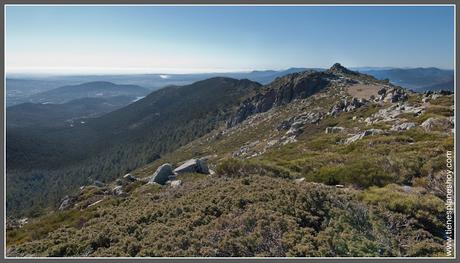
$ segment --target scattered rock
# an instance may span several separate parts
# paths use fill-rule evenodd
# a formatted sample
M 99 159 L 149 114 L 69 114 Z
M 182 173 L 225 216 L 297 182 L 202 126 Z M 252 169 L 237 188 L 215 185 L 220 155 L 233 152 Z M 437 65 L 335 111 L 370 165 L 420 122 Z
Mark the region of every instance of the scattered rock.
M 297 138 L 296 140 L 295 136 L 285 136 L 281 137 L 280 143 L 283 145 L 285 145 L 291 143 L 297 142 Z
M 343 131 L 345 129 L 342 127 L 334 126 L 336 127 L 327 127 L 325 131 L 326 134 L 335 133 L 339 133 Z
M 337 188 L 344 188 L 344 185 L 339 184 L 334 186 Z
M 137 181 L 138 179 L 134 176 L 129 173 L 125 175 L 122 177 L 126 180 L 133 182 L 133 181 Z
M 342 112 L 349 112 L 361 107 L 367 104 L 369 102 L 365 99 L 361 98 L 360 99 L 356 98 L 352 98 L 351 100 L 345 99 L 340 100 L 340 101 L 333 105 L 333 106 L 327 115 L 334 116 L 335 116 Z
M 303 129 L 302 128 L 298 128 L 292 127 L 286 132 L 286 136 L 295 136 L 293 137 L 300 135 L 303 131 Z
M 379 129 L 369 129 L 354 135 L 346 139 L 345 140 L 344 144 L 349 144 L 357 141 L 360 140 L 365 137 L 368 136 L 382 134 L 383 132 L 383 130 Z
M 209 170 L 206 161 L 201 159 L 190 159 L 175 169 L 174 168 L 174 173 L 180 174 L 183 173 L 196 173 L 209 174 Z
M 403 185 L 403 187 L 402 187 L 404 192 L 412 192 L 412 187 L 408 185 Z
M 180 180 L 175 180 L 171 181 L 171 186 L 174 188 L 176 188 L 180 186 L 181 184 L 182 186 L 182 181 Z
M 407 123 L 396 124 L 392 126 L 391 130 L 394 131 L 400 131 L 409 130 L 416 127 L 416 124 L 411 122 L 405 122 Z
M 87 206 L 88 208 L 96 205 L 103 201 L 105 199 L 101 199 Z
M 28 222 L 28 218 L 26 217 L 24 218 L 22 218 L 18 220 L 18 222 L 21 226 L 27 224 Z
M 166 163 L 157 168 L 157 169 L 153 175 L 151 177 L 149 181 L 149 183 L 157 183 L 163 185 L 169 180 L 169 176 L 174 174 L 173 173 L 172 166 L 168 163 Z
M 105 184 L 97 180 L 95 180 L 93 181 L 93 185 L 94 185 L 98 187 L 104 187 L 105 185 Z
M 126 195 L 125 194 L 125 193 L 122 188 L 122 186 L 116 186 L 116 187 L 112 189 L 112 191 L 113 195 L 118 196 Z
M 250 156 L 250 155 L 254 154 L 254 147 L 258 145 L 256 144 L 259 144 L 259 140 L 257 140 L 252 142 L 251 142 L 240 147 L 237 151 L 233 152 L 233 157 L 241 157 Z
M 379 101 L 388 102 L 396 103 L 394 102 L 404 101 L 408 99 L 408 95 L 406 91 L 402 88 L 394 87 L 384 87 L 378 91 L 378 96 L 373 100 L 377 102 Z
M 417 116 L 421 115 L 424 111 L 425 108 L 422 106 L 413 106 L 406 104 L 394 104 L 389 107 L 381 109 L 370 117 L 366 118 L 365 121 L 368 125 L 371 124 L 381 122 L 391 122 L 397 120 L 399 115 L 405 113 L 413 114 Z
M 65 196 L 61 201 L 59 208 L 60 211 L 65 210 L 70 208 L 74 205 L 75 199 L 75 197 L 67 196 Z
M 421 126 L 424 130 L 428 132 L 435 131 L 451 131 L 454 127 L 453 118 L 435 118 L 431 117 L 423 122 Z
M 289 130 L 286 132 L 286 136 L 290 137 L 294 136 L 294 137 L 299 135 L 303 132 L 303 128 L 302 127 L 308 124 L 317 124 L 323 117 L 323 113 L 319 112 L 305 112 L 300 115 L 296 116 L 284 121 L 279 125 L 277 129 L 280 131 L 281 130 Z
M 277 128 L 278 131 L 284 130 L 288 130 L 290 128 L 291 124 L 289 120 L 284 120 Z
M 300 179 L 295 179 L 294 182 L 297 183 L 301 183 L 305 181 L 305 178 L 298 178 Z

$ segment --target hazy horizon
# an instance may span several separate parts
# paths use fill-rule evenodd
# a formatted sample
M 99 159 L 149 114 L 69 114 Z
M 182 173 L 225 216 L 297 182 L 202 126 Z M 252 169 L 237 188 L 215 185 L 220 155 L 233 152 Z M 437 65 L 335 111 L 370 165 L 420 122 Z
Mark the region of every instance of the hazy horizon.
M 224 70 L 216 70 L 210 69 L 207 71 L 186 71 L 157 71 L 157 72 L 146 69 L 145 71 L 140 70 L 120 69 L 104 71 L 105 70 L 80 70 L 58 71 L 14 71 L 6 72 L 6 77 L 19 76 L 49 77 L 58 76 L 84 76 L 125 75 L 177 75 L 200 74 L 236 73 L 245 73 L 269 71 L 283 71 L 295 68 L 311 68 L 326 69 L 330 67 L 301 67 L 295 67 L 276 69 L 252 69 L 228 71 Z M 379 67 L 365 66 L 357 66 L 351 67 L 341 64 L 345 67 L 354 70 L 375 70 L 398 69 L 411 69 L 424 68 L 422 69 L 434 68 L 442 70 L 454 70 L 454 69 L 434 67 L 399 67 L 383 66 Z

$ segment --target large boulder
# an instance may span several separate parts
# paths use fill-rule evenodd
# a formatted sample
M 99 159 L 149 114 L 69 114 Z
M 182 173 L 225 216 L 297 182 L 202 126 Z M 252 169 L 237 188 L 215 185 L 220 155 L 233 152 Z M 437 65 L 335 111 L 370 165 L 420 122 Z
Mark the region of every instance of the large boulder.
M 180 174 L 183 173 L 196 173 L 209 174 L 209 170 L 205 160 L 199 159 L 190 159 L 175 169 L 174 168 L 174 173 Z
M 169 176 L 174 174 L 173 173 L 172 166 L 168 163 L 166 163 L 157 168 L 157 169 L 153 175 L 151 177 L 149 181 L 149 183 L 153 183 L 164 184 L 169 180 Z
M 420 126 L 426 131 L 428 132 L 435 131 L 443 131 L 447 132 L 452 130 L 454 126 L 453 122 L 453 118 L 435 118 L 431 117 L 423 122 Z

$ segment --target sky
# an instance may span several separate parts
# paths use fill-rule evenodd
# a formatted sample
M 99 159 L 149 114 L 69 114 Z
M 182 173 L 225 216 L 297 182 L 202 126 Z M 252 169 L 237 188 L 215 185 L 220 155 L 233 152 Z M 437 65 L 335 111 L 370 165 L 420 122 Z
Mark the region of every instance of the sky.
M 348 67 L 435 67 L 452 70 L 454 63 L 454 6 L 448 6 L 74 6 L 22 6 L 6 5 L 6 23 L 5 54 L 6 72 L 23 73 L 181 73 L 243 71 L 271 69 L 278 70 L 293 67 L 329 67 L 336 62 Z

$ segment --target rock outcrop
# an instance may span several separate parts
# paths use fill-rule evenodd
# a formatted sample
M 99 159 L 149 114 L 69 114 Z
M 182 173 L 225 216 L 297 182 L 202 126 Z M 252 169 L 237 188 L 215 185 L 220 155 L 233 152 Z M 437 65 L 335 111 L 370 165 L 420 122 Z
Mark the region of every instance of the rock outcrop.
M 64 196 L 66 197 L 62 198 L 59 208 L 58 208 L 60 211 L 65 210 L 70 208 L 74 205 L 76 198 L 71 196 Z
M 355 71 L 350 70 L 344 67 L 339 63 L 335 63 L 329 70 L 328 68 L 328 72 L 338 75 L 359 75 L 359 73 Z
M 166 163 L 157 168 L 157 169 L 153 175 L 151 177 L 149 181 L 149 183 L 157 183 L 162 185 L 166 183 L 169 179 L 169 176 L 174 174 L 173 173 L 172 166 L 168 163 Z
M 331 109 L 328 113 L 328 115 L 335 116 L 342 112 L 349 112 L 356 109 L 361 107 L 368 103 L 369 102 L 365 99 L 352 98 L 351 100 L 345 99 L 340 100 L 340 101 L 333 105 Z
M 124 193 L 122 186 L 117 186 L 112 189 L 112 194 L 116 196 L 121 196 L 125 195 L 125 191 Z
M 286 135 L 286 136 L 290 137 L 291 136 L 297 136 L 303 132 L 303 126 L 307 125 L 308 124 L 317 124 L 324 116 L 324 114 L 320 112 L 306 112 L 302 114 L 297 116 L 292 117 L 284 121 L 277 127 L 278 131 L 287 130 Z
M 393 103 L 407 100 L 408 96 L 408 95 L 405 89 L 398 87 L 384 87 L 378 91 L 378 96 L 374 99 L 376 102 L 380 101 L 387 102 L 391 102 Z
M 425 112 L 425 107 L 421 106 L 408 105 L 407 103 L 403 104 L 398 103 L 390 106 L 386 108 L 381 109 L 376 113 L 369 117 L 364 120 L 368 125 L 373 124 L 381 122 L 388 122 L 397 121 L 399 115 L 404 114 L 412 114 L 416 116 L 419 116 Z
M 94 180 L 93 183 L 94 186 L 101 187 L 105 187 L 105 184 L 100 181 L 96 180 Z
M 336 127 L 327 127 L 325 131 L 326 134 L 337 133 L 339 133 L 343 131 L 345 129 L 342 127 L 334 126 Z
M 338 77 L 331 73 L 327 72 L 305 71 L 306 72 L 295 73 L 280 77 L 265 87 L 265 91 L 247 99 L 242 103 L 235 113 L 227 122 L 227 127 L 230 128 L 245 120 L 253 114 L 265 112 L 274 107 L 284 105 L 296 99 L 300 99 L 308 97 L 327 87 L 331 82 L 332 79 L 337 79 Z
M 365 137 L 368 136 L 382 134 L 383 132 L 383 130 L 379 129 L 369 129 L 354 135 L 346 139 L 345 138 L 344 144 L 349 144 L 357 141 L 360 140 Z
M 416 127 L 416 124 L 412 122 L 405 122 L 407 123 L 396 124 L 392 126 L 391 130 L 394 131 L 401 131 L 408 130 L 412 129 Z
M 186 173 L 196 173 L 209 174 L 209 170 L 206 161 L 201 159 L 190 159 L 175 169 L 174 170 L 173 172 L 177 174 Z
M 437 131 L 445 131 L 443 132 L 453 131 L 454 126 L 453 119 L 454 118 L 435 118 L 431 117 L 423 122 L 420 126 L 426 131 L 428 132 Z

